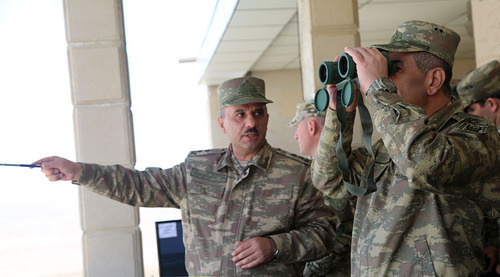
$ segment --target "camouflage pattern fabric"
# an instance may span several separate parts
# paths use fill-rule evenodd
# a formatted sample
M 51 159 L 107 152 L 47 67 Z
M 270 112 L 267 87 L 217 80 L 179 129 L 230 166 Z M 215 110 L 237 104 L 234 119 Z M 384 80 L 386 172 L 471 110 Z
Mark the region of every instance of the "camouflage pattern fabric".
M 489 97 L 495 97 L 500 98 L 500 64 L 497 60 L 493 60 L 466 74 L 458 84 L 457 87 L 457 92 L 464 107 L 467 107 L 471 104 L 488 98 Z M 485 243 L 485 246 L 491 246 L 500 248 L 499 236 L 499 227 L 500 223 L 486 218 L 483 235 Z M 496 127 L 500 136 L 500 125 Z
M 385 50 L 391 52 L 418 52 L 422 51 L 430 53 L 442 59 L 449 64 L 452 69 L 453 67 L 455 53 L 461 38 L 456 32 L 443 26 L 428 22 L 416 20 L 407 21 L 398 26 L 394 32 L 388 44 L 382 44 L 370 45 L 373 47 Z
M 342 200 L 335 200 L 326 196 L 324 197 L 326 205 L 334 211 L 337 220 L 335 240 L 331 253 L 321 259 L 307 263 L 304 272 L 304 276 L 350 276 L 350 244 L 352 236 L 352 226 L 354 210 L 354 204 L 348 201 Z M 313 100 L 307 100 L 297 105 L 297 109 L 295 117 L 290 121 L 289 126 L 295 126 L 306 117 L 325 117 L 326 111 L 319 112 L 315 109 Z
M 484 242 L 485 247 L 491 246 L 499 249 L 499 258 L 500 256 L 500 206 L 498 205 L 493 208 L 489 205 L 489 201 L 486 201 L 485 205 L 487 210 L 489 211 L 485 220 L 484 230 L 483 234 Z M 495 174 L 486 180 L 485 189 L 485 194 L 491 199 L 495 199 L 500 198 L 500 178 L 499 174 Z M 500 138 L 500 126 L 496 127 Z M 500 157 L 500 151 L 499 149 L 497 156 Z M 494 218 L 498 218 L 495 222 Z M 500 160 L 497 162 L 500 163 Z M 498 165 L 497 168 L 500 168 Z
M 456 87 L 462 104 L 466 107 L 475 102 L 487 99 L 489 97 L 496 97 L 500 98 L 500 64 L 497 60 L 493 60 L 465 75 Z
M 102 166 L 91 164 L 83 164 L 83 174 L 78 183 L 98 193 L 126 204 L 143 207 L 173 207 L 182 209 L 183 239 L 186 249 L 186 267 L 189 274 L 197 276 L 291 276 L 302 275 L 305 262 L 321 258 L 332 248 L 334 233 L 334 221 L 331 210 L 325 206 L 321 193 L 312 186 L 310 177 L 309 160 L 270 146 L 266 144 L 256 155 L 239 179 L 236 173 L 231 158 L 231 148 L 191 152 L 184 162 L 169 169 L 147 168 L 144 172 L 117 166 Z M 249 269 L 237 268 L 231 254 L 234 250 L 236 241 L 242 241 L 254 237 L 268 237 L 274 240 L 279 251 L 276 259 Z
M 296 108 L 296 114 L 294 118 L 289 122 L 289 127 L 295 126 L 301 121 L 305 118 L 310 117 L 325 117 L 326 113 L 326 111 L 319 112 L 315 109 L 314 102 L 313 100 L 308 100 L 306 101 L 298 104 Z
M 462 106 L 455 100 L 428 118 L 425 111 L 417 106 L 405 104 L 395 92 L 386 87 L 367 94 L 367 98 L 375 111 L 373 121 L 382 138 L 373 147 L 375 154 L 375 179 L 378 190 L 357 199 L 351 254 L 351 275 L 356 276 L 480 276 L 484 267 L 484 258 L 481 234 L 485 216 L 497 219 L 500 205 L 500 195 L 497 184 L 483 183 L 486 178 L 497 177 L 500 170 L 499 151 L 499 137 L 490 122 L 462 112 Z M 341 181 L 342 177 L 338 168 L 334 148 L 338 140 L 338 129 L 340 125 L 334 111 L 328 110 L 316 158 L 312 165 L 312 176 L 314 185 L 328 196 L 337 199 L 349 199 L 350 195 Z M 347 179 L 354 185 L 365 185 L 370 156 L 364 148 L 351 150 L 350 145 L 352 141 L 348 135 L 343 144 L 349 159 L 351 172 Z M 352 129 L 355 114 L 348 114 L 346 129 Z
M 352 234 L 355 203 L 354 199 L 350 201 L 344 200 L 332 199 L 325 195 L 325 202 L 327 206 L 333 209 L 337 219 L 336 232 L 333 249 L 331 253 L 321 259 L 307 263 L 304 272 L 304 276 L 346 277 L 351 276 L 350 271 L 350 255 Z
M 218 93 L 220 107 L 223 108 L 228 106 L 232 106 L 241 105 L 249 103 L 273 103 L 273 101 L 269 100 L 265 97 L 265 83 L 262 79 L 254 77 L 244 77 L 240 78 L 236 78 L 228 80 L 224 82 L 219 86 L 217 91 Z

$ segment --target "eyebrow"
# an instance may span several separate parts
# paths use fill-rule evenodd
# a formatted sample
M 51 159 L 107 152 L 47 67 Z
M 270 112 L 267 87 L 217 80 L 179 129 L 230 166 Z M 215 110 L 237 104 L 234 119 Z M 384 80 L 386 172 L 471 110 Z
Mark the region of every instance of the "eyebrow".
M 401 60 L 396 58 L 397 59 L 391 59 L 391 62 L 395 63 L 399 63 L 399 64 L 403 62 Z

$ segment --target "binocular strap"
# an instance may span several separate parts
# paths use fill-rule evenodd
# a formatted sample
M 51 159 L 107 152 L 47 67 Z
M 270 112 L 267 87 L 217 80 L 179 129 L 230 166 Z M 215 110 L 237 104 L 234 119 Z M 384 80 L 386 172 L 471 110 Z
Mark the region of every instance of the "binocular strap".
M 360 93 L 358 96 L 358 105 L 363 134 L 363 142 L 367 150 L 371 156 L 372 159 L 368 158 L 369 164 L 367 164 L 369 169 L 368 174 L 366 177 L 366 186 L 357 186 L 352 184 L 347 181 L 349 174 L 349 164 L 344 148 L 343 150 L 342 142 L 343 132 L 346 127 L 346 112 L 345 107 L 337 102 L 336 106 L 338 119 L 341 127 L 340 130 L 339 140 L 336 147 L 336 151 L 339 170 L 342 172 L 343 183 L 349 192 L 356 196 L 360 197 L 372 192 L 376 191 L 376 185 L 374 179 L 374 153 L 372 148 L 371 139 L 373 128 L 371 118 L 368 110 L 363 102 L 363 97 Z

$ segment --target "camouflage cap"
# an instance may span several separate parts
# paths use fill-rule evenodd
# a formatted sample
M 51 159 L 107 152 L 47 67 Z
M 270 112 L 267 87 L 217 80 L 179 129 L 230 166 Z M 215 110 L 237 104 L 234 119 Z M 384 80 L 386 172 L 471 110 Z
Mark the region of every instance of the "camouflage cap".
M 449 64 L 451 68 L 453 68 L 454 58 L 457 47 L 460 41 L 460 36 L 454 31 L 443 26 L 423 21 L 413 20 L 411 21 L 407 21 L 398 26 L 388 44 L 381 44 L 371 45 L 371 47 L 379 48 L 391 52 L 420 52 L 422 51 L 430 53 L 442 59 Z
M 466 107 L 475 102 L 491 97 L 500 97 L 500 64 L 497 60 L 493 60 L 465 75 L 457 86 L 457 91 L 462 104 Z
M 315 109 L 314 102 L 313 100 L 308 100 L 297 105 L 297 109 L 295 117 L 289 122 L 289 126 L 296 126 L 299 122 L 305 118 L 310 117 L 325 117 L 326 115 L 326 110 L 321 112 L 319 112 Z
M 243 77 L 228 80 L 222 83 L 218 88 L 217 93 L 218 91 L 219 103 L 221 108 L 229 106 L 242 105 L 250 103 L 273 103 L 272 101 L 265 98 L 265 84 L 263 80 L 259 78 L 253 77 Z

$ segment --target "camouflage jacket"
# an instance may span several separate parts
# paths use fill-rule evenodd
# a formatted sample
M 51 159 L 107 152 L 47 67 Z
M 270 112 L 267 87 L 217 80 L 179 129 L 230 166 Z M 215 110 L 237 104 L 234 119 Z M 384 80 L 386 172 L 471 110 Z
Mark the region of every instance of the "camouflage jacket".
M 352 233 L 354 213 L 355 201 L 349 201 L 342 199 L 333 199 L 325 195 L 324 196 L 325 202 L 334 212 L 337 219 L 336 228 L 336 232 L 332 252 L 326 256 L 318 260 L 312 262 L 308 262 L 304 272 L 304 276 L 316 276 L 339 277 L 344 277 L 351 276 L 350 271 L 350 256 Z
M 499 145 L 497 131 L 488 121 L 463 113 L 458 101 L 453 101 L 430 117 L 419 107 L 403 103 L 401 98 L 394 92 L 388 89 L 368 93 L 367 97 L 374 110 L 374 123 L 382 138 L 374 146 L 376 191 L 358 198 L 354 222 L 351 256 L 351 275 L 359 276 L 480 276 L 484 266 L 484 258 L 481 234 L 485 214 L 488 207 L 500 207 L 500 196 L 488 193 L 482 181 L 490 174 L 499 175 L 497 152 Z M 338 170 L 335 149 L 338 138 L 339 123 L 336 117 L 336 112 L 329 110 L 318 148 L 317 156 L 312 166 L 313 185 L 330 197 L 344 199 L 351 196 L 342 182 L 342 173 Z M 347 181 L 358 186 L 366 186 L 367 166 L 372 159 L 365 148 L 351 150 L 352 130 L 355 114 L 347 114 L 348 123 L 344 131 L 343 144 L 349 159 L 350 176 L 346 176 Z
M 78 183 L 85 186 L 93 191 L 129 205 L 145 207 L 173 207 L 181 209 L 183 229 L 183 239 L 186 250 L 186 268 L 190 275 L 235 276 L 247 275 L 254 276 L 288 276 L 301 275 L 306 261 L 317 259 L 325 255 L 332 246 L 334 234 L 334 221 L 331 210 L 325 206 L 321 193 L 312 186 L 308 160 L 279 149 L 273 148 L 266 144 L 244 171 L 239 179 L 236 173 L 231 158 L 231 148 L 191 152 L 184 162 L 169 169 L 147 168 L 144 172 L 117 166 L 102 166 L 91 164 L 83 164 L 83 174 Z M 249 269 L 237 268 L 231 254 L 236 247 L 236 241 L 242 241 L 254 237 L 270 237 L 274 240 L 279 251 L 276 259 Z

